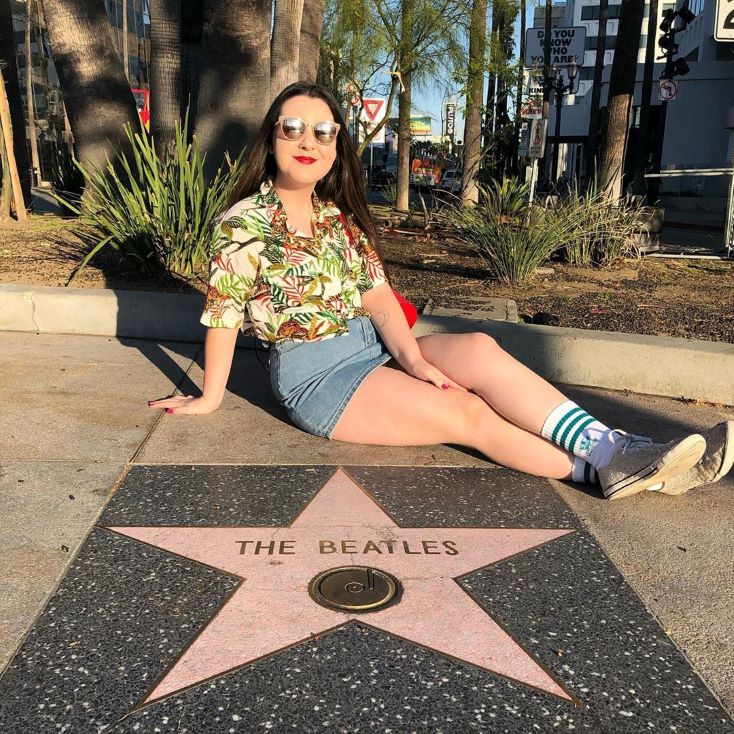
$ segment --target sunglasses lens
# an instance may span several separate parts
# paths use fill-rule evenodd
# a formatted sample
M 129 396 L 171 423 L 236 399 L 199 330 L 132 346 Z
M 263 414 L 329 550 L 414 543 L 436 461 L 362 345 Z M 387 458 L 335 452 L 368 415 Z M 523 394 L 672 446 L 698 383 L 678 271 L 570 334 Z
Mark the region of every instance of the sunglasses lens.
M 287 117 L 282 120 L 281 127 L 285 137 L 292 140 L 297 140 L 302 136 L 305 130 L 305 124 L 300 118 L 289 118 Z
M 328 122 L 323 122 L 315 125 L 314 130 L 314 136 L 319 143 L 326 144 L 331 143 L 336 136 L 337 132 L 336 126 Z

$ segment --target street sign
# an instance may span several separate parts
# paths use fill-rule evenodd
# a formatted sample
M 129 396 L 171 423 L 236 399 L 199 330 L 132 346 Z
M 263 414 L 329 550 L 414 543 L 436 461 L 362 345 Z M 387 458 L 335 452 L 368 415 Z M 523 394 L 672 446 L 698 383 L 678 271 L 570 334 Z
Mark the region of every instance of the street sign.
M 531 69 L 523 68 L 523 95 L 530 97 L 538 97 L 542 99 L 543 95 L 543 90 L 542 81 L 540 77 L 540 72 L 536 69 Z
M 551 48 L 551 65 L 566 66 L 575 61 L 580 66 L 583 62 L 585 47 L 586 27 L 562 27 L 560 28 L 551 28 L 550 44 Z M 542 66 L 544 62 L 544 42 L 545 28 L 531 28 L 526 31 L 526 41 L 524 65 L 527 67 Z
M 358 91 L 355 86 L 351 82 L 347 82 L 345 86 L 345 93 L 348 103 L 352 106 L 359 106 L 360 102 L 360 96 Z
M 675 101 L 677 98 L 677 81 L 670 79 L 661 79 L 659 82 L 659 101 Z
M 714 39 L 717 41 L 734 41 L 734 0 L 717 0 L 716 11 L 716 17 L 714 31 Z
M 453 144 L 455 137 L 455 119 L 456 103 L 447 103 L 446 108 L 446 125 L 445 134 Z
M 384 106 L 385 100 L 380 98 L 363 98 L 364 106 L 364 111 L 371 122 L 380 122 L 376 118 Z M 380 119 L 384 116 L 384 111 L 383 114 Z
M 361 113 L 360 120 L 364 126 L 365 135 L 370 133 L 382 120 L 386 113 L 386 100 L 379 98 L 362 98 L 363 106 Z M 382 128 L 372 140 L 376 143 L 385 143 L 385 127 Z M 359 137 L 363 140 L 363 135 Z
M 521 117 L 525 118 L 542 117 L 543 93 L 543 89 L 541 81 L 537 77 L 537 70 L 533 69 L 523 69 L 523 88 L 521 104 Z
M 519 157 L 528 157 L 529 153 L 529 146 L 530 124 L 524 121 L 521 125 L 520 135 L 518 145 L 518 153 Z
M 541 119 L 533 119 L 530 123 L 530 132 L 528 152 L 530 158 L 543 158 L 546 135 L 548 121 Z

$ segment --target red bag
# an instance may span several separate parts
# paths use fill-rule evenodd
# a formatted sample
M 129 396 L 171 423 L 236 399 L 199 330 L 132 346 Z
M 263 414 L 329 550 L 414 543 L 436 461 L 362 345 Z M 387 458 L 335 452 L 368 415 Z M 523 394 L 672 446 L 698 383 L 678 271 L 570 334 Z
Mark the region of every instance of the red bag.
M 410 328 L 412 328 L 416 322 L 418 316 L 416 307 L 409 301 L 405 298 L 397 291 L 393 289 L 394 294 L 403 311 Z M 354 245 L 354 236 L 342 212 L 340 214 L 340 218 L 351 244 Z
M 416 307 L 411 302 L 406 299 L 398 292 L 393 289 L 393 292 L 401 307 L 405 315 L 407 321 L 410 328 L 412 328 L 416 322 L 418 316 Z

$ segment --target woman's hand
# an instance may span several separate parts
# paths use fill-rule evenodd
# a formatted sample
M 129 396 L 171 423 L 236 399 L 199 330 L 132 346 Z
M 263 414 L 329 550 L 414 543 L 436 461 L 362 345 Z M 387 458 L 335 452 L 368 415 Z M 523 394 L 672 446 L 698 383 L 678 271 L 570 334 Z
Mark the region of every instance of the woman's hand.
M 178 414 L 205 414 L 215 411 L 219 406 L 219 404 L 205 399 L 204 397 L 180 396 L 171 397 L 147 402 L 149 407 L 155 409 L 165 409 L 167 413 Z
M 445 375 L 437 368 L 421 357 L 410 364 L 405 368 L 407 373 L 414 377 L 434 384 L 439 388 L 446 390 L 450 387 L 467 392 L 467 389 L 452 380 Z

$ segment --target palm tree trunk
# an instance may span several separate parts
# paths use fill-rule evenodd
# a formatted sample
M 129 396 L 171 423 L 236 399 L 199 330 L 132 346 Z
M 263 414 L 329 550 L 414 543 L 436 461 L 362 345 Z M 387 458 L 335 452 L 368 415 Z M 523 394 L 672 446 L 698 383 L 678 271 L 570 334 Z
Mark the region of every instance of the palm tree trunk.
M 473 0 L 469 36 L 469 60 L 468 64 L 466 109 L 463 139 L 463 172 L 461 194 L 462 203 L 478 203 L 479 193 L 476 180 L 481 157 L 482 113 L 486 36 L 487 0 Z
M 199 100 L 199 91 L 201 60 L 201 46 L 203 27 L 203 9 L 201 0 L 181 0 L 181 76 L 182 94 L 181 101 L 182 117 L 188 108 L 189 117 L 188 142 L 190 142 L 197 123 L 197 112 Z
M 544 52 L 543 75 L 544 79 L 549 78 L 551 54 L 550 43 L 552 23 L 552 0 L 545 0 L 544 35 Z M 547 178 L 546 170 L 549 157 L 549 147 L 546 143 L 544 147 L 543 156 L 539 161 L 539 177 L 544 183 L 547 182 Z M 542 116 L 542 120 L 549 120 L 550 104 L 550 86 L 544 85 Z
M 644 0 L 622 0 L 617 38 L 611 73 L 608 106 L 608 121 L 605 139 L 602 149 L 600 167 L 603 186 L 611 198 L 616 201 L 621 195 L 625 153 L 631 107 L 636 75 L 637 59 L 644 6 Z
M 72 128 L 79 158 L 86 166 L 94 168 L 103 167 L 107 158 L 115 164 L 115 152 L 130 153 L 124 126 L 127 122 L 137 131 L 139 117 L 134 99 L 112 40 L 104 3 L 93 0 L 55 0 L 44 7 L 52 52 L 66 108 Z
M 525 20 L 526 12 L 526 0 L 521 0 L 520 5 L 520 38 L 519 61 L 517 88 L 516 96 L 515 125 L 513 140 L 511 173 L 518 176 L 520 171 L 519 140 L 521 123 L 521 119 L 524 60 L 525 50 L 525 44 L 526 24 Z
M 25 122 L 20 87 L 11 8 L 11 3 L 6 0 L 0 0 L 0 57 L 5 63 L 3 70 L 6 79 L 5 88 L 8 101 L 10 118 L 13 132 L 12 141 L 12 151 L 18 166 L 18 173 L 24 201 L 31 201 L 30 176 L 30 167 L 25 136 Z
M 509 121 L 508 104 L 507 63 L 512 54 L 513 42 L 512 38 L 514 29 L 512 20 L 515 13 L 514 0 L 502 0 L 498 22 L 498 37 L 500 48 L 499 60 L 501 70 L 498 76 L 497 95 L 497 117 L 496 124 L 499 135 L 499 174 L 504 174 L 508 169 L 510 161 L 510 153 L 511 147 L 507 138 Z
M 299 43 L 299 66 L 298 79 L 310 82 L 315 82 L 319 65 L 320 47 L 320 41 L 323 24 L 324 8 L 325 4 L 324 0 L 304 0 Z
M 127 0 L 122 0 L 122 45 L 123 69 L 129 84 L 129 46 L 128 33 L 127 10 Z
M 488 83 L 485 107 L 485 117 L 483 127 L 483 139 L 482 148 L 486 150 L 489 146 L 493 146 L 496 111 L 496 91 L 497 79 L 494 72 L 495 58 L 497 46 L 497 25 L 499 13 L 498 4 L 498 0 L 495 0 L 492 6 L 492 11 L 489 50 L 489 68 Z M 490 151 L 491 160 L 494 161 L 494 150 Z M 495 169 L 493 163 L 489 163 L 491 170 Z
M 398 146 L 397 179 L 396 183 L 397 191 L 396 207 L 400 210 L 409 211 L 410 159 L 410 148 L 411 82 L 413 58 L 412 53 L 412 36 L 415 13 L 415 0 L 402 0 L 400 51 L 398 66 L 403 83 L 398 106 Z
M 299 66 L 299 43 L 304 5 L 304 0 L 275 0 L 274 22 L 270 54 L 271 100 L 275 98 L 285 87 L 298 80 Z
M 647 33 L 647 40 L 643 80 L 641 94 L 640 118 L 635 158 L 633 190 L 637 194 L 645 194 L 647 189 L 646 181 L 644 177 L 649 156 L 650 128 L 650 105 L 653 83 L 654 57 L 657 49 L 658 24 L 657 20 L 658 0 L 650 0 Z
M 181 0 L 150 0 L 151 30 L 151 50 L 152 62 L 150 72 L 150 132 L 162 150 L 175 144 L 175 123 L 180 120 L 182 111 L 181 54 Z
M 588 134 L 588 143 L 586 147 L 585 176 L 587 181 L 587 185 L 592 183 L 597 172 L 599 129 L 601 116 L 600 111 L 601 88 L 605 53 L 606 49 L 606 34 L 608 15 L 608 0 L 600 0 L 599 28 L 595 61 Z
M 37 131 L 35 111 L 35 102 L 33 78 L 33 71 L 34 67 L 31 50 L 31 30 L 33 19 L 33 0 L 26 0 L 25 37 L 26 84 L 27 112 L 27 123 L 33 170 L 31 182 L 37 186 L 40 182 L 41 178 L 40 163 L 38 149 Z
M 210 180 L 225 160 L 225 153 L 229 153 L 232 159 L 236 158 L 258 130 L 271 100 L 270 67 L 270 45 L 271 5 L 269 0 L 244 0 L 233 4 L 223 3 L 218 0 L 204 0 L 204 19 L 201 48 L 201 67 L 196 132 L 200 147 L 207 155 L 204 165 L 206 179 Z

